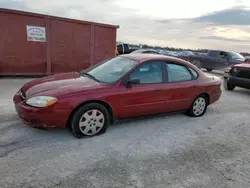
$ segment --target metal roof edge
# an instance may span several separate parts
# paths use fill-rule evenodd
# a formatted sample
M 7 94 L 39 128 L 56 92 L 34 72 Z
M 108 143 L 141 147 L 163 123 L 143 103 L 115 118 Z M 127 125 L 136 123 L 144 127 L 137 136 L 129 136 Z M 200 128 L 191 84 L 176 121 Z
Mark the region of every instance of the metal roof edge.
M 24 15 L 38 17 L 44 18 L 48 17 L 52 19 L 62 20 L 67 21 L 82 23 L 98 26 L 108 27 L 117 29 L 121 27 L 118 25 L 114 25 L 102 23 L 88 21 L 75 19 L 62 17 L 49 15 L 37 13 L 30 12 L 28 11 L 16 10 L 12 9 L 0 8 L 0 12 L 2 12 L 14 14 Z

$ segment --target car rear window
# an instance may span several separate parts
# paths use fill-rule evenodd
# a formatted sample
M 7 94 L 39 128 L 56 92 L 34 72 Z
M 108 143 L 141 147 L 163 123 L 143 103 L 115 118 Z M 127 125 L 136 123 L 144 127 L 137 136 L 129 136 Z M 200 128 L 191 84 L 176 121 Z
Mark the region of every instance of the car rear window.
M 141 84 L 150 84 L 161 83 L 163 82 L 162 71 L 162 63 L 159 61 L 153 61 L 151 62 L 146 62 L 137 68 L 131 73 L 130 77 L 131 79 L 135 78 L 139 79 Z

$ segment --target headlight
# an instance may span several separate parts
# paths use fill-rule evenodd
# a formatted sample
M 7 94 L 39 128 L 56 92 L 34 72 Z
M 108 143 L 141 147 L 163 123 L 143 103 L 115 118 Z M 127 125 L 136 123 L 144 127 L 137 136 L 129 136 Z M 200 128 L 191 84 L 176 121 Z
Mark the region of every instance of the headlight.
M 36 96 L 38 97 L 33 97 L 27 100 L 26 103 L 27 104 L 34 107 L 41 107 L 41 108 L 50 106 L 57 102 L 57 99 L 55 97 L 45 96 Z
M 232 72 L 236 73 L 238 71 L 237 68 L 233 68 L 232 71 Z
M 232 68 L 227 68 L 225 71 L 225 73 L 229 73 L 231 69 Z

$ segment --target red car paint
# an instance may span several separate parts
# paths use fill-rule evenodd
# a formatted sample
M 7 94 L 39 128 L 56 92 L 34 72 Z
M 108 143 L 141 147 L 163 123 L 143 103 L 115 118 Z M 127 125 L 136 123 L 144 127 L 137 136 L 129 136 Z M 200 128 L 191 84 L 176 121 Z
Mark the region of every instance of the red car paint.
M 248 64 L 249 63 L 245 63 L 243 64 L 238 64 L 233 66 L 233 67 L 242 68 L 250 68 L 250 63 Z
M 22 87 L 22 91 L 26 94 L 26 99 L 36 96 L 52 96 L 57 98 L 58 100 L 55 104 L 46 108 L 37 108 L 27 105 L 21 96 L 21 91 L 20 89 L 13 98 L 17 112 L 22 119 L 33 126 L 44 127 L 50 127 L 65 128 L 74 109 L 86 102 L 97 101 L 104 103 L 110 106 L 116 119 L 168 112 L 188 109 L 196 97 L 200 94 L 204 93 L 208 95 L 210 104 L 218 101 L 221 95 L 221 80 L 217 77 L 207 75 L 190 63 L 180 59 L 161 55 L 143 54 L 128 54 L 121 57 L 129 58 L 137 61 L 138 65 L 114 84 L 106 84 L 97 82 L 87 77 L 83 77 L 79 74 L 75 72 L 65 73 L 46 77 L 29 82 Z M 198 78 L 194 80 L 174 83 L 149 84 L 135 85 L 128 87 L 121 84 L 124 79 L 137 67 L 145 62 L 152 60 L 171 62 L 187 66 L 195 70 L 199 74 Z

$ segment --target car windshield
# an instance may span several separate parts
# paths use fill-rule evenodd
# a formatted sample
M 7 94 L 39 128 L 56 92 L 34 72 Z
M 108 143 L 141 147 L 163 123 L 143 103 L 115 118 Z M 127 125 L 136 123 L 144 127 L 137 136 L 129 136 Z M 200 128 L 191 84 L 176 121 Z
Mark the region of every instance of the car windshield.
M 235 52 L 229 52 L 233 60 L 234 59 L 245 59 L 242 55 Z
M 138 64 L 137 61 L 128 58 L 122 57 L 116 57 L 103 62 L 102 62 L 95 66 L 91 67 L 85 71 L 78 72 L 81 74 L 81 75 L 90 77 L 90 78 L 95 80 L 99 82 L 106 83 L 110 83 L 108 84 L 114 83 L 120 79 L 128 72 L 132 69 Z

